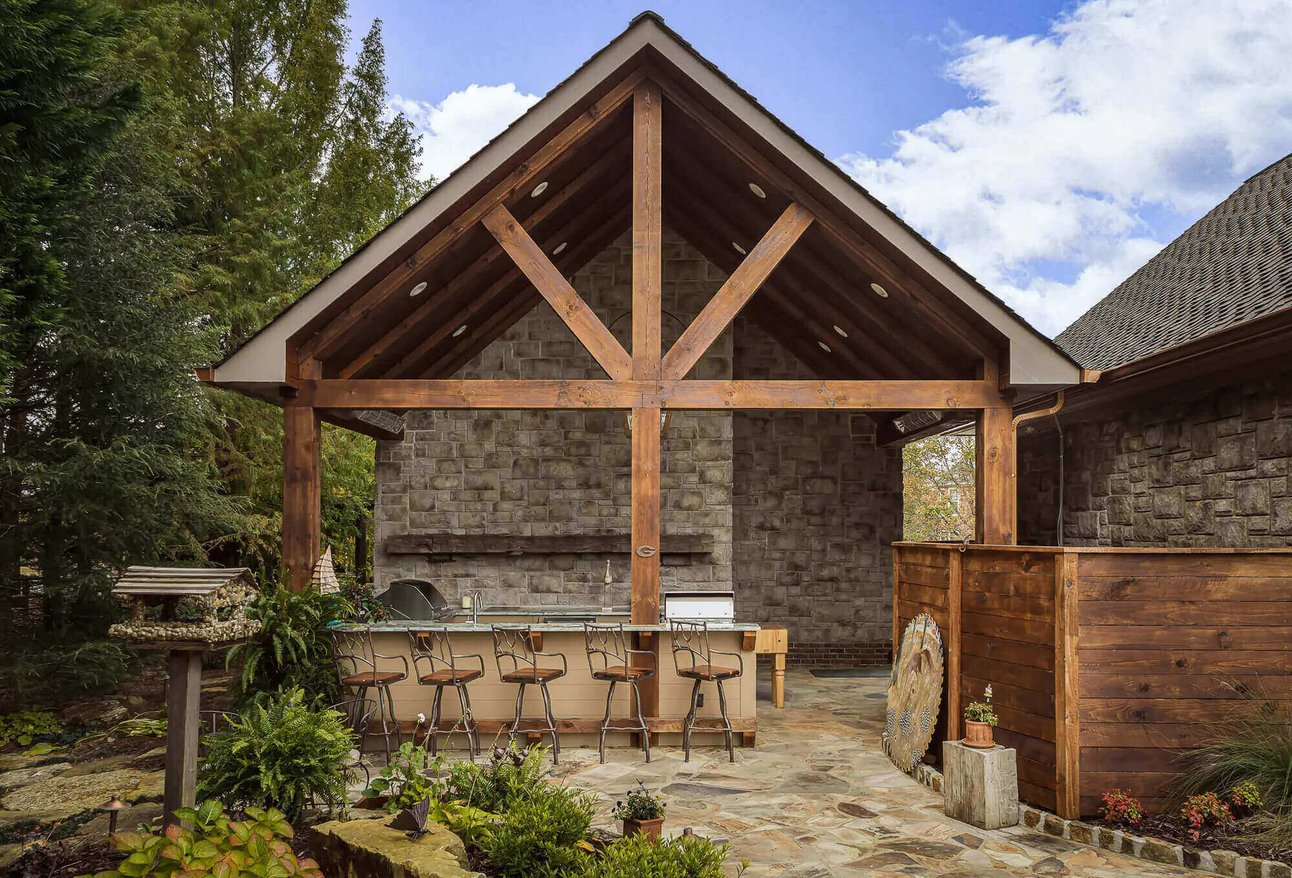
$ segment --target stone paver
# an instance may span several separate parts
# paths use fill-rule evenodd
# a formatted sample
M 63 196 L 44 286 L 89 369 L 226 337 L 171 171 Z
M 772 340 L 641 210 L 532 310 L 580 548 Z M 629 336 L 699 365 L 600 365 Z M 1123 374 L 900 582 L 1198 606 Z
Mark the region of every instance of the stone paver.
M 660 746 L 648 766 L 633 749 L 610 750 L 607 765 L 598 764 L 595 750 L 569 748 L 562 753 L 561 775 L 572 783 L 600 792 L 605 800 L 601 821 L 611 803 L 640 778 L 650 789 L 662 789 L 669 803 L 667 830 L 676 834 L 689 825 L 702 835 L 730 840 L 734 858 L 752 861 L 747 875 L 793 878 L 869 878 L 906 875 L 951 877 L 1048 875 L 1099 878 L 1118 876 L 1198 876 L 1197 872 L 1163 866 L 1050 837 L 1021 827 L 985 832 L 942 815 L 942 796 L 895 769 L 879 749 L 887 678 L 817 679 L 805 671 L 790 671 L 787 682 L 790 697 L 784 712 L 760 701 L 758 747 L 737 750 L 737 763 L 728 764 L 725 751 L 708 747 L 694 751 L 691 764 L 683 763 L 680 749 Z

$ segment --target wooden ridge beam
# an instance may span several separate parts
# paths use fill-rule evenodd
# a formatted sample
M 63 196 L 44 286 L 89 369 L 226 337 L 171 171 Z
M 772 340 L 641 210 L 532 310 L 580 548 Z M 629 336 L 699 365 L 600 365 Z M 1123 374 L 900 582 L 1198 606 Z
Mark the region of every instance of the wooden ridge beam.
M 496 205 L 481 221 L 562 320 L 612 379 L 621 380 L 631 377 L 633 368 L 632 358 L 522 226 L 503 205 Z
M 995 383 L 983 380 L 868 381 L 830 380 L 694 380 L 672 381 L 600 380 L 425 379 L 377 380 L 306 379 L 299 382 L 298 403 L 326 409 L 606 409 L 661 408 L 680 410 L 780 409 L 891 410 L 925 409 L 968 410 L 986 408 L 1000 400 Z
M 448 250 L 450 246 L 479 222 L 490 209 L 528 188 L 575 143 L 602 126 L 633 94 L 644 73 L 635 69 L 524 162 L 469 207 L 457 214 L 453 221 L 396 266 L 365 293 L 316 329 L 305 327 L 293 337 L 302 358 L 311 357 L 325 358 L 362 319 L 376 311 L 406 288 L 413 277 L 425 264 Z
M 812 215 L 796 203 L 791 203 L 747 255 L 670 349 L 662 364 L 662 378 L 681 379 L 689 372 L 765 281 L 812 222 Z

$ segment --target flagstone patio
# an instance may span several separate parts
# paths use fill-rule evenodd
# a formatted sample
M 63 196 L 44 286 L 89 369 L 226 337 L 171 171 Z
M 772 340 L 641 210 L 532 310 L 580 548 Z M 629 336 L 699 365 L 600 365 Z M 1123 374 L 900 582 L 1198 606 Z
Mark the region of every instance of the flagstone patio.
M 1161 866 L 1022 829 L 981 831 L 943 816 L 941 796 L 895 769 L 880 750 L 887 677 L 820 679 L 805 671 L 789 671 L 787 705 L 783 712 L 760 700 L 758 747 L 737 750 L 737 764 L 727 763 L 725 750 L 706 748 L 694 751 L 691 763 L 683 763 L 680 749 L 658 747 L 649 766 L 635 750 L 611 749 L 605 766 L 598 764 L 595 748 L 563 750 L 560 772 L 569 782 L 598 791 L 609 805 L 640 778 L 650 789 L 661 789 L 668 800 L 667 831 L 678 832 L 689 826 L 702 835 L 732 842 L 734 858 L 752 861 L 747 876 L 783 876 L 787 878 L 870 878 L 874 876 L 914 875 L 948 877 L 1050 875 L 1102 878 L 1106 876 L 1198 876 L 1197 872 Z

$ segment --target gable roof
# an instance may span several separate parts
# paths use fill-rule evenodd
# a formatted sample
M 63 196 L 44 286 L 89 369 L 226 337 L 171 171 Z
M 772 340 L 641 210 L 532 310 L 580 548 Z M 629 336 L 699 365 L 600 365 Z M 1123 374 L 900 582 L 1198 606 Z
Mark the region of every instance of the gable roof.
M 1254 175 L 1056 337 L 1065 350 L 1087 369 L 1109 369 L 1292 306 L 1292 158 L 1290 154 Z
M 418 250 L 458 221 L 457 216 L 485 194 L 519 173 L 545 143 L 582 114 L 587 116 L 631 67 L 647 64 L 677 86 L 673 99 L 691 101 L 721 115 L 778 165 L 777 173 L 803 187 L 849 223 L 862 242 L 857 250 L 898 265 L 911 287 L 932 289 L 938 301 L 918 301 L 913 291 L 899 290 L 894 302 L 905 314 L 882 318 L 904 328 L 912 346 L 923 344 L 936 352 L 949 348 L 936 335 L 937 321 L 962 324 L 968 334 L 1010 352 L 1009 380 L 1015 387 L 1041 390 L 1077 383 L 1080 370 L 1059 347 L 1031 327 L 833 164 L 770 114 L 650 12 L 635 17 L 629 28 L 282 314 L 211 371 L 208 381 L 275 400 L 278 388 L 290 380 L 286 361 L 296 345 L 349 308 L 354 313 L 357 299 L 377 285 L 420 269 L 437 285 L 452 286 L 468 271 L 487 272 L 493 240 L 481 232 L 477 250 L 470 241 L 443 257 L 443 264 L 421 265 Z M 854 307 L 860 322 L 874 305 L 849 302 L 854 293 L 839 286 L 869 287 L 871 278 L 852 264 L 810 279 L 825 279 L 806 309 L 786 300 L 766 322 L 784 324 L 783 316 L 809 313 L 823 299 Z M 488 293 L 507 311 L 485 321 L 480 330 L 501 334 L 506 320 L 519 318 L 532 290 L 497 276 L 491 284 L 458 290 L 474 318 L 482 318 Z M 358 311 L 375 337 L 355 341 L 346 353 L 352 368 L 357 351 L 364 364 L 375 364 L 374 346 L 417 317 L 406 297 L 399 297 L 401 307 Z M 446 346 L 414 364 L 419 369 L 401 377 L 444 373 L 471 351 L 469 345 L 493 340 L 466 335 L 457 346 L 444 336 L 457 324 L 459 308 L 435 335 Z M 705 221 L 706 199 L 693 196 L 690 210 L 668 220 L 681 227 L 690 219 L 698 235 L 713 233 L 709 246 L 691 241 L 718 264 L 732 256 L 722 237 L 730 230 Z M 578 234 L 618 234 L 627 218 L 599 203 L 582 206 L 604 210 L 593 227 L 574 228 Z M 613 124 L 605 124 L 603 134 L 582 160 L 612 159 L 616 144 Z M 570 258 L 586 261 L 597 254 L 570 247 Z M 749 223 L 760 221 L 756 211 L 742 209 L 740 218 Z M 571 228 L 573 221 L 553 213 L 551 224 Z M 568 263 L 558 265 L 567 275 L 580 266 Z M 716 220 L 736 222 L 720 212 Z M 346 376 L 371 377 L 356 370 Z

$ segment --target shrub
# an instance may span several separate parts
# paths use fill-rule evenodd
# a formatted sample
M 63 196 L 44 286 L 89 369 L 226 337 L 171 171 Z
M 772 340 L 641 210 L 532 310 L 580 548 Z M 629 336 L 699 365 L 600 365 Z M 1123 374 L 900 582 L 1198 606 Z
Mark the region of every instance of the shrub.
M 437 784 L 426 775 L 427 768 L 438 769 L 442 762 L 439 758 L 430 761 L 425 750 L 410 742 L 405 742 L 378 775 L 371 779 L 362 796 L 369 797 L 389 796 L 386 808 L 391 814 L 410 807 L 429 797 L 442 798 L 443 784 Z
M 614 818 L 620 820 L 655 820 L 663 817 L 666 809 L 663 800 L 653 796 L 647 791 L 642 782 L 638 780 L 638 789 L 631 789 L 627 791 L 625 800 L 617 801 L 610 815 Z
M 1195 842 L 1199 840 L 1201 828 L 1208 826 L 1221 826 L 1233 822 L 1233 817 L 1227 805 L 1214 791 L 1189 797 L 1180 809 L 1180 817 L 1188 826 L 1188 836 Z
M 387 620 L 390 616 L 388 607 L 377 599 L 374 587 L 371 583 L 364 583 L 351 579 L 341 581 L 340 596 L 348 603 L 351 609 L 350 617 L 356 621 L 377 622 Z
M 515 802 L 524 800 L 534 789 L 547 785 L 544 779 L 546 748 L 535 746 L 520 751 L 512 743 L 507 750 L 495 748 L 488 763 L 481 765 L 464 760 L 451 765 L 445 795 L 447 799 L 464 803 L 488 812 L 500 814 L 506 812 Z
M 266 876 L 297 876 L 301 878 L 324 878 L 316 862 L 310 859 L 298 859 L 285 840 L 293 835 L 292 827 L 280 811 L 248 808 L 246 821 L 230 821 L 217 802 L 205 801 L 196 809 L 179 809 L 176 813 L 182 822 L 159 833 L 144 834 L 124 832 L 112 836 L 113 844 L 128 855 L 116 870 L 100 873 L 94 878 L 148 878 L 152 876 L 199 875 L 235 876 L 239 874 Z
M 255 637 L 234 646 L 229 652 L 226 662 L 228 666 L 243 664 L 235 696 L 242 707 L 267 693 L 277 693 L 299 688 L 312 700 L 328 704 L 335 703 L 341 696 L 333 656 L 331 635 L 324 629 L 328 623 L 348 617 L 352 610 L 340 595 L 323 595 L 314 586 L 297 594 L 282 586 L 275 586 L 262 592 L 247 611 L 247 616 L 261 622 L 261 629 Z
M 1237 816 L 1248 816 L 1264 808 L 1263 798 L 1257 785 L 1251 781 L 1244 781 L 1233 788 L 1230 792 L 1227 800 L 1232 812 Z
M 1114 789 L 1102 794 L 1103 804 L 1099 812 L 1107 825 L 1139 826 L 1146 814 L 1140 801 L 1121 789 Z
M 531 789 L 527 797 L 515 801 L 492 830 L 481 841 L 481 850 L 502 878 L 532 878 L 536 876 L 564 876 L 586 874 L 591 846 L 585 841 L 595 809 L 595 797 L 591 794 L 543 782 Z
M 28 746 L 41 737 L 58 735 L 62 731 L 62 726 L 52 713 L 41 711 L 23 710 L 0 717 L 0 749 L 12 742 L 23 747 Z
M 347 765 L 353 742 L 340 714 L 331 710 L 315 710 L 306 705 L 304 693 L 298 689 L 252 706 L 240 720 L 231 720 L 228 732 L 210 737 L 199 772 L 198 797 L 219 799 L 226 807 L 249 806 L 280 809 L 294 822 L 311 799 L 331 809 L 345 805 L 347 779 L 352 774 Z
M 617 840 L 607 847 L 600 859 L 589 865 L 585 874 L 589 878 L 691 878 L 724 878 L 723 867 L 729 855 L 729 848 L 692 835 L 654 841 L 643 835 L 635 835 Z M 748 863 L 742 863 L 736 875 L 743 873 Z
M 26 706 L 43 705 L 60 705 L 71 700 L 115 691 L 133 665 L 133 659 L 119 642 L 104 640 L 57 642 L 39 642 L 34 639 L 27 643 L 10 643 L 0 655 L 0 700 Z

